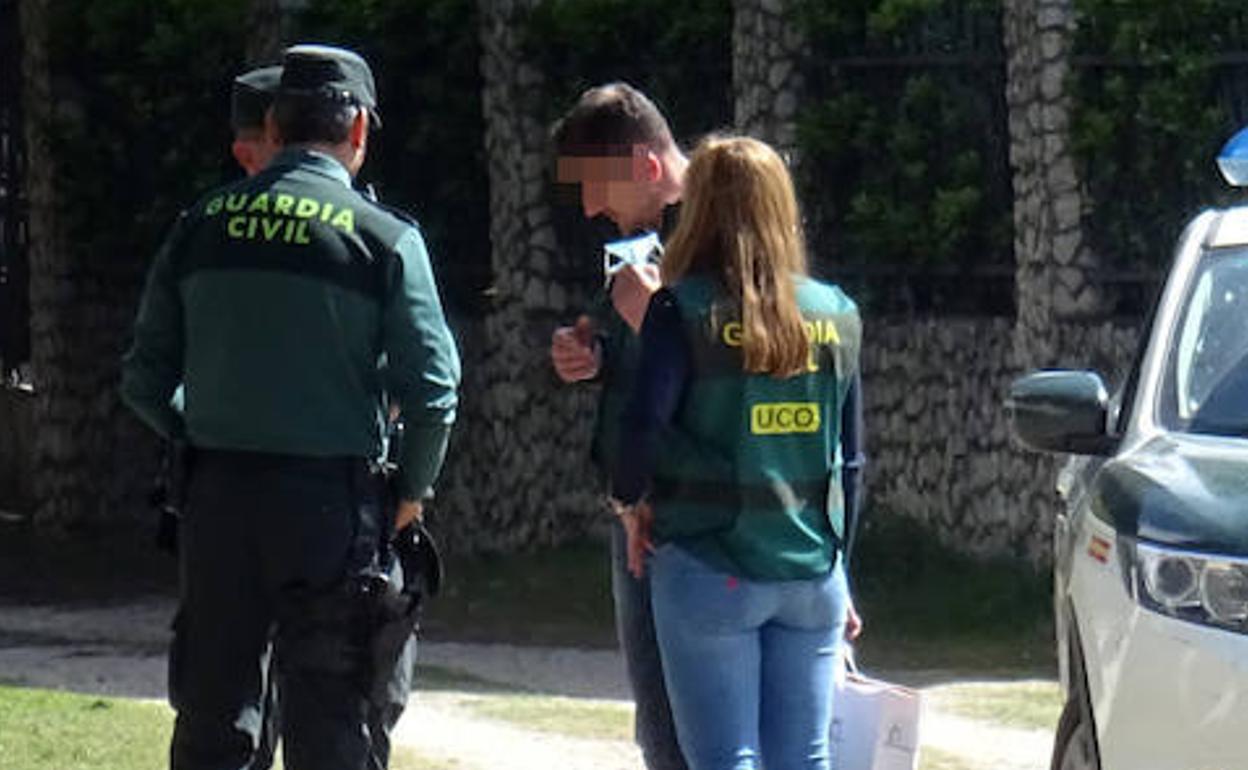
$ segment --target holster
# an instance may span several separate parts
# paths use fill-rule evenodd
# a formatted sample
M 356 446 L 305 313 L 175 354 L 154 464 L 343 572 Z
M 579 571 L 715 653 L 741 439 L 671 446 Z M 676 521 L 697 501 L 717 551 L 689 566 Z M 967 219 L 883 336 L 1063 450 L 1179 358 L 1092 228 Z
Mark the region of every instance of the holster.
M 417 630 L 424 599 L 439 593 L 443 578 L 442 560 L 426 527 L 416 522 L 397 534 L 393 533 L 398 501 L 393 464 L 384 463 L 362 464 L 353 477 L 359 516 L 347 572 L 338 584 L 316 592 L 305 589 L 284 596 L 285 611 L 279 621 L 280 633 L 292 636 L 279 654 L 279 665 L 305 666 L 359 676 L 361 690 L 373 705 L 381 709 L 395 702 L 392 685 L 407 678 L 396 676 L 396 670 L 408 641 Z
M 161 463 L 161 467 L 149 496 L 149 503 L 157 513 L 155 537 L 157 549 L 174 555 L 178 554 L 178 539 L 181 516 L 185 507 L 190 469 L 191 449 L 186 443 L 174 441 L 166 444 Z
M 419 523 L 414 523 L 398 533 L 388 545 L 391 560 L 389 573 L 392 577 L 373 594 L 369 695 L 370 701 L 380 709 L 393 700 L 390 690 L 396 669 L 408 641 L 419 628 L 420 614 L 426 598 L 436 595 L 440 589 L 443 577 L 442 562 L 435 543 L 425 527 Z

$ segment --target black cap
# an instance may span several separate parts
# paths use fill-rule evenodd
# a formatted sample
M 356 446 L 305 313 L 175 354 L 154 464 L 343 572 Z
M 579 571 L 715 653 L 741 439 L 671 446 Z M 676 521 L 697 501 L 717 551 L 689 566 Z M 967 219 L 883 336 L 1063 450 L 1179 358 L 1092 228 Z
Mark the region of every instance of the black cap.
M 302 44 L 285 49 L 279 89 L 280 93 L 320 95 L 330 99 L 348 99 L 368 109 L 372 115 L 376 125 L 380 126 L 374 77 L 366 61 L 354 52 L 333 46 Z
M 265 120 L 265 114 L 272 103 L 278 88 L 283 69 L 279 66 L 269 66 L 251 70 L 234 78 L 231 99 L 231 126 L 233 130 L 263 128 Z

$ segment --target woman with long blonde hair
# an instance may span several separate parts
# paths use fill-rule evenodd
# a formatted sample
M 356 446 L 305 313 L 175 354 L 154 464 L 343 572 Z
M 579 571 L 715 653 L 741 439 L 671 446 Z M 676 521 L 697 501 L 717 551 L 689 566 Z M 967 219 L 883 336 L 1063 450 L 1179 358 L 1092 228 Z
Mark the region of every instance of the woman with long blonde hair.
M 849 598 L 844 567 L 847 540 L 846 501 L 856 497 L 843 478 L 846 458 L 858 465 L 857 448 L 843 453 L 843 431 L 857 431 L 855 412 L 861 325 L 856 306 L 839 288 L 808 278 L 798 205 L 784 161 L 767 144 L 745 137 L 710 137 L 695 150 L 686 174 L 683 208 L 662 265 L 665 288 L 653 298 L 642 329 L 642 361 L 636 391 L 624 419 L 620 459 L 614 473 L 613 493 L 630 535 L 630 567 L 640 580 L 648 567 L 657 634 L 681 748 L 692 770 L 822 770 L 827 768 L 832 683 L 844 635 L 855 633 L 859 623 Z

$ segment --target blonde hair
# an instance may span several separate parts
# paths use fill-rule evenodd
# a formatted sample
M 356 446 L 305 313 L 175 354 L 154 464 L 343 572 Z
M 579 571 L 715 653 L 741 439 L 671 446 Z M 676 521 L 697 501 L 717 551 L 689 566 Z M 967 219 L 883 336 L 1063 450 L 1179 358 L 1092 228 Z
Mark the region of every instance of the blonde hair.
M 703 272 L 717 279 L 731 297 L 740 301 L 744 371 L 786 377 L 806 370 L 809 342 L 796 299 L 795 279 L 806 273 L 806 256 L 794 186 L 783 159 L 768 145 L 749 137 L 711 136 L 699 143 L 686 172 L 679 223 L 666 248 L 662 266 L 664 283 L 671 285 L 690 272 Z

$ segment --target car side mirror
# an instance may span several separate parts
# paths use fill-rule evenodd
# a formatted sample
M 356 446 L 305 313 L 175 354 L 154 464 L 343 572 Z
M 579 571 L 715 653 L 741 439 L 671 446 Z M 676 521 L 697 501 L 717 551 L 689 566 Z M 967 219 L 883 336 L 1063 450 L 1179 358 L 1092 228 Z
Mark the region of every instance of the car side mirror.
M 1038 371 L 1017 380 L 1012 384 L 1005 404 L 1009 421 L 1017 438 L 1027 447 L 1039 451 L 1094 455 L 1110 454 L 1117 442 L 1108 430 L 1109 396 L 1101 377 L 1093 371 Z

